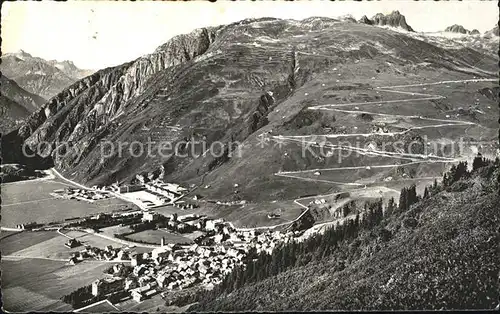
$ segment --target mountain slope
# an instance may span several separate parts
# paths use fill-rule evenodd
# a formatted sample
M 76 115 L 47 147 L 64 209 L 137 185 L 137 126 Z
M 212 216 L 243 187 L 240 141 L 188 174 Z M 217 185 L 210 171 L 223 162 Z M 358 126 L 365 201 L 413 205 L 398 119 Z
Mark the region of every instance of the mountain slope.
M 102 70 L 74 84 L 57 95 L 40 110 L 29 117 L 24 125 L 5 139 L 15 153 L 23 142 L 34 148 L 41 142 L 65 141 L 69 143 L 66 156 L 53 156 L 56 167 L 70 178 L 90 185 L 130 181 L 137 174 L 158 173 L 161 166 L 165 169 L 165 180 L 197 185 L 205 176 L 205 183 L 213 187 L 198 191 L 208 198 L 225 199 L 244 199 L 252 202 L 293 199 L 305 194 L 325 193 L 337 190 L 339 186 L 315 180 L 302 181 L 275 175 L 281 171 L 339 167 L 336 161 L 301 156 L 301 146 L 288 142 L 284 148 L 274 144 L 261 146 L 260 135 L 265 134 L 294 136 L 315 133 L 369 132 L 378 122 L 367 123 L 350 113 L 307 110 L 312 105 L 346 102 L 391 100 L 393 96 L 379 95 L 372 89 L 378 86 L 491 77 L 496 69 L 495 59 L 471 49 L 447 49 L 390 29 L 326 18 L 311 18 L 300 21 L 267 19 L 247 20 L 223 26 L 199 29 L 189 34 L 177 36 L 151 54 L 121 66 Z M 431 116 L 444 118 L 444 111 L 468 107 L 476 92 L 472 88 L 465 96 L 458 86 L 456 93 L 449 89 L 451 100 L 410 103 L 404 109 L 408 114 L 422 115 L 423 105 Z M 147 142 L 150 138 L 154 156 L 143 153 L 139 156 L 126 145 L 122 152 L 118 152 L 118 143 Z M 158 152 L 162 141 L 171 143 L 189 156 L 161 156 Z M 484 100 L 485 108 L 477 121 L 488 127 L 496 122 L 489 101 Z M 354 156 L 344 161 L 342 166 L 358 165 L 369 161 L 366 156 Z M 194 158 L 202 151 L 198 143 L 203 140 L 210 146 L 214 142 L 214 153 Z M 237 149 L 229 144 L 236 141 L 242 144 Z M 490 134 L 477 134 L 487 140 Z M 416 135 L 402 137 L 406 142 Z M 392 19 L 399 25 L 404 19 Z
M 30 112 L 24 107 L 7 97 L 2 94 L 0 96 L 0 117 L 1 121 L 0 126 L 0 133 L 4 134 L 8 132 L 13 130 L 20 125 L 25 118 L 29 116 Z
M 24 89 L 32 93 L 48 99 L 55 95 L 76 81 L 92 73 L 92 71 L 78 69 L 72 62 L 68 61 L 58 62 L 54 60 L 48 61 L 41 58 L 35 57 L 21 50 L 20 52 L 14 53 L 7 53 L 2 56 L 2 61 L 0 68 L 3 74 L 15 81 Z
M 29 92 L 20 87 L 16 82 L 3 75 L 0 78 L 0 93 L 4 96 L 9 98 L 25 107 L 29 113 L 31 113 L 37 110 L 45 103 L 45 99 L 39 96 Z
M 42 97 L 33 94 L 26 91 L 20 87 L 13 81 L 4 76 L 0 76 L 0 90 L 1 98 L 0 102 L 1 110 L 1 122 L 0 129 L 3 134 L 14 129 L 20 125 L 24 119 L 37 110 L 38 110 L 45 101 Z
M 355 240 L 345 241 L 331 248 L 335 252 L 326 257 L 313 256 L 311 262 L 256 283 L 249 284 L 226 294 L 196 304 L 189 309 L 196 312 L 229 311 L 299 311 L 322 310 L 391 310 L 492 309 L 499 304 L 499 267 L 498 263 L 500 234 L 499 226 L 500 220 L 498 185 L 496 178 L 500 172 L 499 163 L 495 167 L 491 166 L 481 169 L 480 174 L 470 179 L 460 181 L 451 186 L 450 191 L 443 191 L 419 203 L 406 212 L 390 216 L 379 226 L 360 234 Z
M 498 38 L 499 34 L 499 26 L 497 25 L 496 24 L 493 28 L 485 33 L 486 36 L 492 36 L 490 37 L 497 36 Z

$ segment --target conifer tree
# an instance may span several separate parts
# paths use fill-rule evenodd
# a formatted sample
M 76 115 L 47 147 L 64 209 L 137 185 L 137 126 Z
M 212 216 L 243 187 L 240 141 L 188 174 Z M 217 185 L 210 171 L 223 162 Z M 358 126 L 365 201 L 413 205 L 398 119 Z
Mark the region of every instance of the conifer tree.
M 399 212 L 406 211 L 408 207 L 408 192 L 406 188 L 404 187 L 403 187 L 400 194 L 399 207 Z
M 428 187 L 425 187 L 424 192 L 423 198 L 426 199 L 427 199 L 431 196 L 430 195 Z

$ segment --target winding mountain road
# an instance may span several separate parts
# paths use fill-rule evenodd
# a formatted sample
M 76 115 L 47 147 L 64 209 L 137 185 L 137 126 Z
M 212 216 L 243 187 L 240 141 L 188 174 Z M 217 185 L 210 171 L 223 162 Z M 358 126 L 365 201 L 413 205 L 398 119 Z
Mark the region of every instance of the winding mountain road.
M 404 153 L 333 144 L 327 143 L 319 143 L 307 139 L 320 137 L 329 138 L 384 136 L 392 137 L 397 135 L 401 135 L 416 130 L 420 130 L 428 128 L 439 128 L 451 126 L 475 126 L 484 127 L 474 122 L 458 120 L 432 118 L 414 115 L 387 114 L 369 111 L 335 109 L 355 106 L 358 108 L 365 105 L 380 105 L 390 103 L 396 103 L 422 101 L 445 99 L 446 97 L 441 95 L 395 90 L 396 88 L 417 87 L 434 85 L 464 83 L 473 82 L 496 82 L 496 79 L 469 79 L 467 80 L 453 80 L 425 83 L 390 86 L 375 87 L 372 89 L 382 92 L 395 93 L 413 96 L 423 96 L 396 100 L 345 103 L 341 104 L 329 104 L 313 106 L 308 107 L 309 110 L 325 110 L 338 112 L 359 114 L 363 113 L 373 115 L 411 119 L 415 119 L 442 123 L 422 126 L 411 127 L 399 132 L 379 133 L 325 134 L 315 134 L 295 136 L 272 136 L 272 138 L 281 140 L 298 142 L 313 147 L 328 148 L 332 150 L 344 150 L 358 154 L 411 160 L 413 162 L 406 164 L 393 164 L 374 166 L 370 166 L 370 168 L 379 168 L 396 167 L 420 163 L 432 163 L 441 162 L 454 163 L 459 162 L 462 158 L 453 158 L 438 156 L 431 156 L 426 154 Z M 365 166 L 357 167 L 322 168 L 296 171 L 281 171 L 274 174 L 278 176 L 294 178 L 307 181 L 327 182 L 349 186 L 358 185 L 357 183 L 337 182 L 320 179 L 300 177 L 299 174 L 318 171 L 343 170 L 354 170 L 367 168 Z

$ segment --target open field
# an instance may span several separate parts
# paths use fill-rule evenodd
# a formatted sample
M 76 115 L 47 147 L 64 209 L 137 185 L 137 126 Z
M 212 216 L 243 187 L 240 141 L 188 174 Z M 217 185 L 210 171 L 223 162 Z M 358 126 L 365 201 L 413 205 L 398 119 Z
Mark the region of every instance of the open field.
M 126 245 L 119 242 L 120 240 L 115 241 L 99 236 L 95 234 L 78 231 L 71 231 L 69 232 L 65 231 L 66 234 L 70 236 L 76 236 L 77 239 L 82 242 L 83 245 L 89 245 L 93 247 L 97 247 L 103 249 L 110 244 L 112 247 L 130 247 Z M 141 248 L 133 249 L 139 252 L 148 252 L 152 249 L 145 248 Z M 108 236 L 113 237 L 113 234 Z
M 74 312 L 85 313 L 104 313 L 115 312 L 119 312 L 116 307 L 112 305 L 112 303 L 107 300 L 103 300 L 103 301 L 96 302 L 95 305 L 82 308 Z
M 19 231 L 11 231 L 1 230 L 0 233 L 0 240 L 5 238 L 8 237 L 13 236 L 15 234 L 19 233 Z
M 233 223 L 235 227 L 240 228 L 262 227 L 275 225 L 291 221 L 301 214 L 304 209 L 292 201 L 263 202 L 256 204 L 255 203 L 240 205 L 226 206 L 220 205 L 216 211 L 212 212 L 211 216 L 223 218 Z M 270 219 L 266 216 L 272 213 L 280 214 L 280 218 Z
M 121 234 L 130 232 L 133 230 L 128 226 L 123 226 L 115 225 L 117 226 L 112 226 L 100 229 L 100 232 L 105 235 L 113 237 L 116 234 Z
M 181 244 L 186 243 L 193 243 L 190 239 L 186 238 L 181 235 L 175 234 L 162 230 L 146 230 L 139 232 L 135 233 L 125 236 L 131 241 L 139 241 L 152 244 L 160 245 L 162 238 L 165 238 L 165 243 L 177 243 Z
M 42 231 L 40 232 L 18 232 L 0 240 L 0 248 L 3 255 L 8 255 L 30 247 L 38 245 L 46 241 L 56 238 L 63 238 L 55 232 L 47 231 Z M 4 231 L 1 232 L 3 235 Z
M 198 202 L 201 206 L 197 208 L 191 209 L 181 209 L 174 206 L 168 205 L 163 206 L 154 208 L 152 209 L 151 210 L 160 214 L 167 217 L 175 213 L 179 215 L 180 216 L 190 214 L 202 214 L 214 206 L 203 202 Z
M 45 240 L 29 246 L 22 248 L 18 246 L 21 249 L 11 253 L 10 256 L 16 256 L 30 258 L 45 258 L 66 260 L 70 258 L 72 254 L 79 251 L 84 248 L 82 246 L 73 248 L 69 248 L 64 245 L 68 239 L 60 235 L 55 232 L 51 232 L 54 236 Z M 26 233 L 22 236 L 29 237 L 33 234 L 39 233 L 32 232 L 30 233 Z
M 38 259 L 22 259 L 15 261 L 2 260 L 2 297 L 3 305 L 5 310 L 14 312 L 39 311 L 72 311 L 71 306 L 59 301 L 62 296 L 71 292 L 78 288 L 89 284 L 97 278 L 103 277 L 103 270 L 109 267 L 110 263 L 89 262 L 85 262 L 72 266 L 67 265 L 63 262 Z
M 75 238 L 82 243 L 82 245 L 71 249 L 63 245 L 69 240 L 55 231 L 40 231 L 38 232 L 22 232 L 0 240 L 0 247 L 4 256 L 6 255 L 24 258 L 40 258 L 66 260 L 70 257 L 72 253 L 82 250 L 85 245 L 89 245 L 93 247 L 97 247 L 103 249 L 107 246 L 120 247 L 125 245 L 98 236 L 93 234 L 89 234 L 81 231 L 63 231 L 67 236 Z
M 69 218 L 89 215 L 101 212 L 110 212 L 131 204 L 119 199 L 115 198 L 100 200 L 93 203 L 82 201 L 55 198 L 49 194 L 54 190 L 64 188 L 67 184 L 52 180 L 44 180 L 35 182 L 26 181 L 18 182 L 2 186 L 2 226 L 14 227 L 18 224 L 34 222 L 44 223 L 54 221 L 59 221 Z

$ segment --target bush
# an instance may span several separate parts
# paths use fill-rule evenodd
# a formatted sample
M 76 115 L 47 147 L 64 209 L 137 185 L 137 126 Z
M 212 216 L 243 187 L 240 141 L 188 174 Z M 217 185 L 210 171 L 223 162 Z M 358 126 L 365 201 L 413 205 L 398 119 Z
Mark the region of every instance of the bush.
M 461 192 L 466 190 L 471 184 L 468 183 L 463 181 L 458 181 L 460 182 L 456 182 L 446 190 L 449 192 Z
M 418 220 L 414 218 L 408 217 L 410 218 L 405 218 L 403 221 L 403 226 L 406 228 L 413 228 L 417 227 L 418 223 Z

